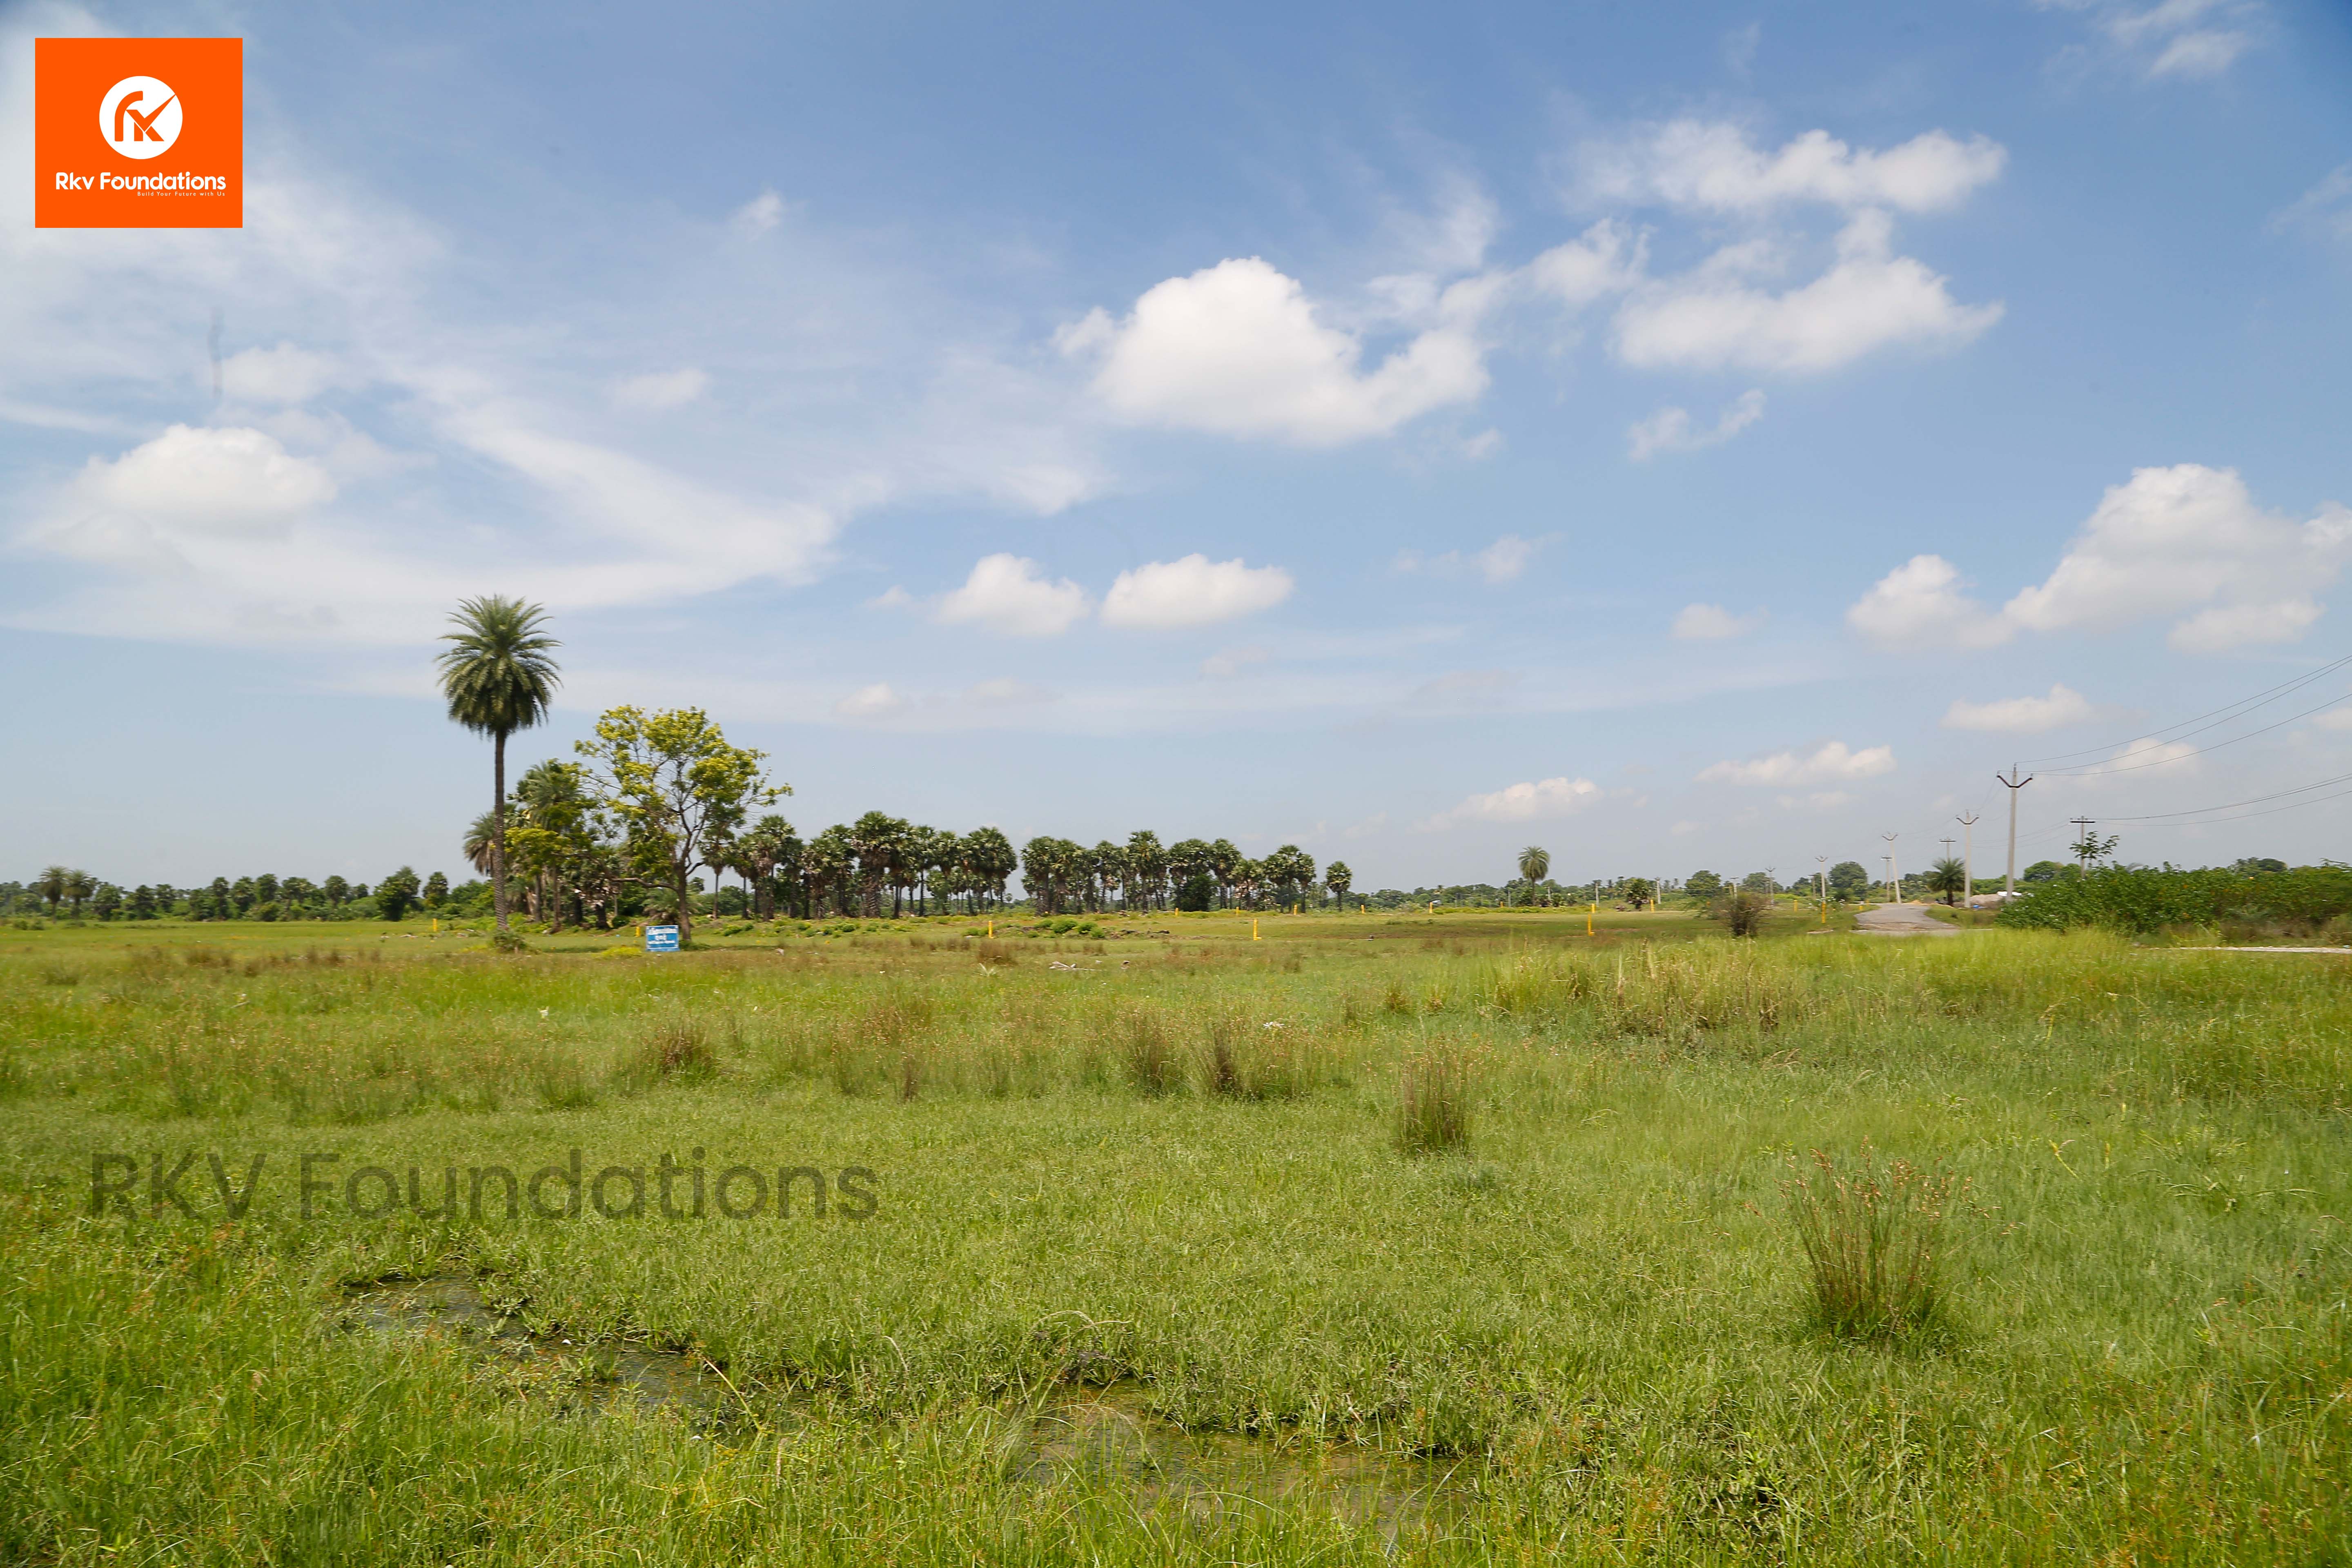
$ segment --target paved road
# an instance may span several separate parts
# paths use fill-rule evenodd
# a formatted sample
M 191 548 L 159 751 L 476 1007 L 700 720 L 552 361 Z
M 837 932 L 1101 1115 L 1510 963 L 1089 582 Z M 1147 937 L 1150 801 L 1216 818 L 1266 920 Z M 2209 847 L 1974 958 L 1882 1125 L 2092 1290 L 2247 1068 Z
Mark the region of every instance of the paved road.
M 1902 936 L 1923 935 L 1951 937 L 1959 934 L 1958 928 L 1935 920 L 1917 905 L 1902 904 L 1885 906 L 1863 910 L 1857 916 L 1857 929 L 1863 932 Z

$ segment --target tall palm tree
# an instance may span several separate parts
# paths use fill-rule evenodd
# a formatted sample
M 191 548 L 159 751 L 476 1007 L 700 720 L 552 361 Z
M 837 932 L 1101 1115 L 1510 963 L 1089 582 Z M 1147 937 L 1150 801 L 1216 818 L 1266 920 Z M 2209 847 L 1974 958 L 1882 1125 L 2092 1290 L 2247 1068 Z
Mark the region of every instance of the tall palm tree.
M 497 926 L 502 935 L 509 929 L 504 842 L 506 816 L 505 752 L 509 735 L 544 721 L 560 674 L 549 653 L 561 645 L 541 629 L 546 612 L 541 606 L 493 595 L 464 600 L 449 619 L 458 629 L 441 638 L 451 646 L 437 658 L 440 680 L 451 719 L 477 733 L 490 735 L 494 742 L 494 801 L 490 858 Z
M 1532 887 L 1544 881 L 1549 874 L 1550 863 L 1548 851 L 1538 846 L 1528 846 L 1521 850 L 1517 858 L 1517 866 L 1522 878 Z

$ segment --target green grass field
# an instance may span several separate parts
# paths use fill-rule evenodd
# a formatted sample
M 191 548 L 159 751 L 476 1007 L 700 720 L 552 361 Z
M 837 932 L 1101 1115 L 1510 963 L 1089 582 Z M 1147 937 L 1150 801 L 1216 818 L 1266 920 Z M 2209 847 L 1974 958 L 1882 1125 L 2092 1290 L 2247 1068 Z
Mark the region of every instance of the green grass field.
M 1545 914 L 1263 918 L 1108 917 L 1106 940 L 1045 939 L 964 919 L 779 933 L 709 926 L 702 951 L 652 958 L 579 932 L 509 960 L 413 923 L 0 931 L 1 1559 L 36 1563 L 1067 1563 L 1634 1562 L 2315 1563 L 2350 1559 L 2352 976 L 2342 959 L 2135 949 L 2109 938 L 1979 931 L 1936 942 L 1822 934 L 1795 918 L 1740 944 L 1683 915 Z M 1818 1327 L 1784 1186 L 1819 1148 L 1849 1165 L 1867 1150 L 1952 1175 L 1937 1308 L 1910 1331 L 1857 1341 Z M 520 1361 L 464 1334 L 374 1322 L 348 1288 L 387 1279 L 459 1279 L 522 1319 L 549 1353 Z M 1134 1464 L 1045 1463 L 1087 1387 L 1166 1439 Z M 727 1397 L 672 1405 L 599 1396 L 619 1353 L 665 1356 Z M 1467 1146 L 1407 1153 L 1400 1100 L 1454 1084 Z M 738 1165 L 795 1196 L 791 1214 L 722 1215 L 719 1177 Z

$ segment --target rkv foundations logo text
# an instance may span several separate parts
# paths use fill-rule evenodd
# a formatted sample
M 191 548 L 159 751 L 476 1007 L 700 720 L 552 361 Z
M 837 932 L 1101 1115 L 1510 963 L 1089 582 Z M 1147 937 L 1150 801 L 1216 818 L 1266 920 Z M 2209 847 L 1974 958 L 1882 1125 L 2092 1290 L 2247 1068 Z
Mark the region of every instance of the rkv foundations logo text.
M 575 1220 L 591 1212 L 608 1221 L 795 1218 L 865 1220 L 878 1212 L 880 1178 L 866 1166 L 844 1166 L 832 1174 L 810 1165 L 712 1164 L 698 1146 L 683 1163 L 666 1150 L 652 1160 L 589 1167 L 582 1149 L 569 1149 L 563 1161 L 533 1167 L 527 1162 L 403 1166 L 362 1163 L 338 1153 L 311 1152 L 274 1161 L 264 1152 L 245 1160 L 194 1151 L 94 1153 L 90 1158 L 89 1214 L 243 1220 L 259 1205 L 263 1214 L 298 1213 L 303 1222 L 335 1217 L 377 1220 L 404 1211 L 427 1221 Z
M 242 40 L 235 38 L 38 38 L 35 49 L 35 224 L 41 227 L 241 227 L 243 222 Z

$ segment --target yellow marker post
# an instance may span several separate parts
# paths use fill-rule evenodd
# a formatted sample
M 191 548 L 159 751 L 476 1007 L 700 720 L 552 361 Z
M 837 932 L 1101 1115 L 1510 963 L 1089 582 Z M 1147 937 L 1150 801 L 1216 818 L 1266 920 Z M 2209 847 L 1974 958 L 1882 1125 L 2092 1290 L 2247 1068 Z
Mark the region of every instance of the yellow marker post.
M 1253 928 L 1252 934 L 1252 941 L 1261 940 L 1258 930 L 1258 921 L 1253 917 L 1252 924 Z
M 992 919 L 987 922 L 987 934 L 989 938 L 992 939 L 993 931 Z
M 1594 935 L 1594 918 L 1597 913 L 1597 900 L 1589 906 L 1588 914 L 1588 936 Z

